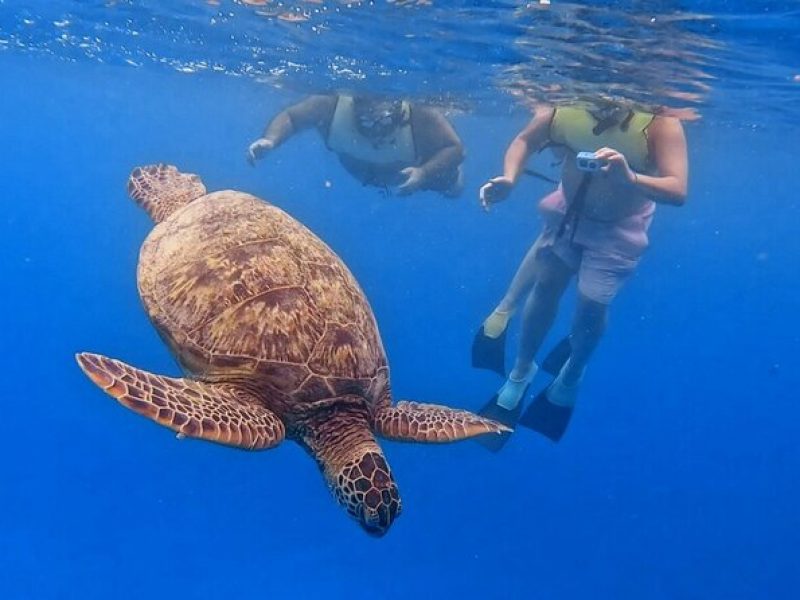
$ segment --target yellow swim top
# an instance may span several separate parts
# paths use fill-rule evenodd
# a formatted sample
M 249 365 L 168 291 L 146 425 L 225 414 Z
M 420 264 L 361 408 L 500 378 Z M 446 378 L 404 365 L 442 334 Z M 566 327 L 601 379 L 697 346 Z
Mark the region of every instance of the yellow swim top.
M 556 107 L 550 128 L 550 139 L 552 143 L 566 146 L 574 152 L 593 152 L 603 147 L 612 148 L 624 154 L 631 168 L 637 171 L 646 172 L 652 168 L 648 147 L 647 130 L 654 118 L 653 114 L 632 109 L 623 115 L 622 119 L 598 133 L 593 133 L 600 121 L 587 107 L 575 106 Z

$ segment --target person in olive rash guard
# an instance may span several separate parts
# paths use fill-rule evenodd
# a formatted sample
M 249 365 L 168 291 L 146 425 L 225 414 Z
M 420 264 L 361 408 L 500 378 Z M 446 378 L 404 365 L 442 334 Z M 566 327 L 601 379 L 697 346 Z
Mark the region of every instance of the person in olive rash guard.
M 561 181 L 556 190 L 542 199 L 539 206 L 545 220 L 542 231 L 523 261 L 503 298 L 482 325 L 473 345 L 473 366 L 496 370 L 505 377 L 504 356 L 505 334 L 508 323 L 517 308 L 522 307 L 521 339 L 515 362 L 503 385 L 481 413 L 512 427 L 518 422 L 558 441 L 566 430 L 586 366 L 605 329 L 609 305 L 637 266 L 648 244 L 647 234 L 657 203 L 680 206 L 686 201 L 688 182 L 687 146 L 681 121 L 661 111 L 650 112 L 618 103 L 602 102 L 584 105 L 538 106 L 532 120 L 514 139 L 505 154 L 503 175 L 493 178 L 480 188 L 479 199 L 485 210 L 508 197 L 530 156 L 548 147 L 563 159 Z M 543 362 L 544 370 L 556 376 L 524 413 L 520 413 L 525 392 L 539 369 L 534 359 L 556 316 L 562 295 L 574 275 L 577 279 L 578 299 L 570 334 Z M 587 170 L 586 156 L 588 152 L 598 170 Z

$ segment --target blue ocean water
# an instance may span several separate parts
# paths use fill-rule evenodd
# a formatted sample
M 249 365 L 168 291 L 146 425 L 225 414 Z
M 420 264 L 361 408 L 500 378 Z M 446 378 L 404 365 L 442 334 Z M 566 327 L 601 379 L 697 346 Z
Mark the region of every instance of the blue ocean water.
M 537 5 L 533 3 L 233 3 L 71 2 L 0 2 L 0 196 L 3 202 L 0 271 L 5 415 L 0 424 L 0 594 L 4 598 L 406 598 L 796 598 L 798 594 L 800 419 L 798 390 L 800 209 L 794 183 L 800 126 L 800 48 L 797 3 L 635 2 Z M 124 191 L 128 173 L 137 165 L 166 161 L 201 175 L 208 188 L 246 190 L 279 205 L 323 238 L 353 270 L 372 304 L 389 358 L 395 396 L 478 409 L 501 383 L 496 376 L 469 368 L 472 334 L 500 296 L 539 229 L 536 202 L 550 188 L 534 178 L 521 183 L 510 200 L 486 215 L 477 204 L 477 188 L 500 171 L 506 145 L 529 118 L 525 101 L 548 89 L 555 95 L 605 89 L 697 111 L 703 118 L 686 124 L 691 164 L 690 196 L 685 208 L 659 207 L 645 261 L 613 306 L 610 329 L 592 362 L 570 430 L 558 445 L 522 429 L 497 456 L 470 442 L 438 446 L 382 443 L 404 496 L 404 511 L 386 538 L 370 539 L 333 503 L 313 462 L 291 442 L 258 454 L 184 440 L 121 407 L 91 384 L 72 360 L 75 351 L 98 351 L 154 372 L 177 375 L 179 370 L 141 308 L 134 281 L 138 250 L 152 224 Z M 387 198 L 351 179 L 312 131 L 292 140 L 253 170 L 243 153 L 271 116 L 307 91 L 339 88 L 390 91 L 441 103 L 467 147 L 465 195 L 454 202 L 429 193 Z M 574 296 L 567 297 L 550 343 L 567 329 Z

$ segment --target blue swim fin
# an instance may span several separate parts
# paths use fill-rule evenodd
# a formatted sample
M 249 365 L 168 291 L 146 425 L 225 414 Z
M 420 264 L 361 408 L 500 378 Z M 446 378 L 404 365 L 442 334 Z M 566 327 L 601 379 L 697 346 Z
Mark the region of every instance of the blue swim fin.
M 555 442 L 559 441 L 563 436 L 569 424 L 573 411 L 572 407 L 556 405 L 547 399 L 547 387 L 534 400 L 518 420 L 519 424 L 542 434 Z
M 554 376 L 557 376 L 571 355 L 571 347 L 570 336 L 568 335 L 557 344 L 553 348 L 543 361 L 541 366 L 544 371 Z

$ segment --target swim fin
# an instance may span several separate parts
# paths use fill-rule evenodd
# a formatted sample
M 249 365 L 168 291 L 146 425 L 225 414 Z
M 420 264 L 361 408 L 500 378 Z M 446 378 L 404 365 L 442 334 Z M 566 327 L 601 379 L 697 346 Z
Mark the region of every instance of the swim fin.
M 568 426 L 574 407 L 556 405 L 547 398 L 548 387 L 539 394 L 518 420 L 519 424 L 542 434 L 555 442 L 559 441 L 563 436 Z
M 523 403 L 521 402 L 512 410 L 505 409 L 497 404 L 499 394 L 495 394 L 492 398 L 478 413 L 481 416 L 498 422 L 512 429 L 516 426 L 518 420 L 521 412 Z M 504 432 L 500 434 L 483 435 L 474 439 L 486 448 L 493 452 L 499 452 L 504 446 L 511 436 L 511 432 Z
M 507 332 L 507 328 L 503 330 L 501 334 L 494 338 L 487 336 L 483 324 L 474 339 L 472 347 L 472 367 L 494 371 L 505 378 L 505 349 Z
M 551 350 L 542 363 L 541 366 L 544 371 L 554 376 L 558 375 L 569 358 L 571 354 L 571 348 L 570 337 L 569 335 L 564 338 Z

